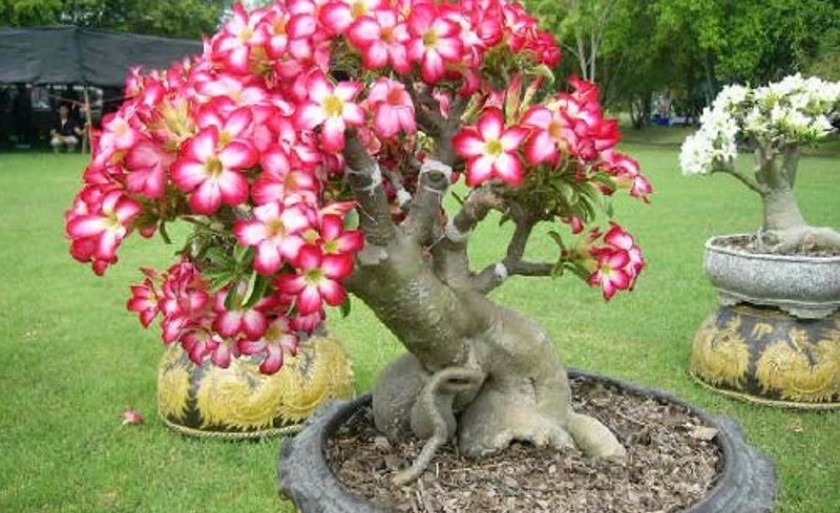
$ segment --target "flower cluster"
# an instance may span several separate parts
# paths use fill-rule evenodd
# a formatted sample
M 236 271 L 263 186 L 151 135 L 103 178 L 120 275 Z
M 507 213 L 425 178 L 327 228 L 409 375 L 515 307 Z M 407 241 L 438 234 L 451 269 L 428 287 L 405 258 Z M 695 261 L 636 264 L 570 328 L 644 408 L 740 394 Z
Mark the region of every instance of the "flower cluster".
M 738 154 L 738 143 L 750 140 L 770 144 L 775 148 L 813 142 L 825 137 L 833 130 L 830 118 L 840 105 L 840 82 L 827 82 L 816 77 L 804 78 L 798 73 L 766 86 L 753 88 L 737 85 L 726 86 L 719 94 L 710 108 L 706 108 L 701 117 L 701 126 L 697 133 L 685 139 L 680 156 L 680 164 L 685 175 L 708 174 L 718 169 L 731 167 Z
M 610 300 L 619 290 L 631 290 L 635 282 L 636 278 L 645 266 L 645 262 L 640 249 L 632 236 L 619 226 L 613 223 L 610 229 L 603 237 L 603 244 L 597 245 L 594 241 L 600 237 L 600 232 L 595 231 L 590 234 L 590 243 L 588 251 L 594 270 L 588 280 L 590 284 L 600 286 L 605 299 Z
M 125 84 L 128 98 L 118 111 L 105 117 L 93 145 L 93 157 L 84 174 L 84 186 L 65 217 L 73 256 L 100 274 L 117 261 L 119 243 L 134 230 L 147 237 L 159 232 L 168 241 L 167 224 L 183 219 L 194 227 L 177 263 L 163 273 L 146 269 L 144 282 L 134 287 L 128 305 L 146 327 L 159 317 L 165 343 L 180 343 L 196 363 L 208 359 L 223 367 L 238 355 L 259 355 L 263 372 L 275 372 L 300 339 L 323 323 L 326 307 L 343 305 L 347 295 L 343 282 L 352 274 L 355 260 L 364 243 L 363 233 L 351 227 L 354 207 L 344 179 L 348 171 L 343 152 L 352 133 L 378 164 L 398 222 L 416 189 L 421 163 L 434 150 L 428 134 L 420 133 L 420 117 L 451 117 L 455 104 L 473 105 L 453 143 L 466 162 L 466 182 L 475 188 L 489 181 L 527 189 L 533 176 L 556 175 L 577 187 L 609 194 L 621 186 L 645 200 L 652 189 L 635 161 L 614 150 L 619 138 L 616 122 L 603 118 L 595 85 L 573 80 L 573 88 L 530 106 L 534 91 L 498 92 L 498 85 L 508 80 L 521 86 L 523 75 L 535 76 L 560 62 L 560 52 L 552 35 L 540 29 L 521 4 L 507 0 L 461 0 L 455 3 L 426 0 L 280 0 L 271 6 L 248 11 L 238 4 L 218 33 L 206 40 L 202 56 L 148 74 L 132 71 Z M 605 257 L 598 256 L 600 277 L 590 280 L 608 290 L 627 288 L 631 284 L 602 277 L 629 266 Z M 582 223 L 592 219 L 568 202 L 550 211 L 558 216 L 570 214 Z M 628 253 L 631 247 L 607 241 L 605 245 Z M 507 105 L 516 96 L 518 108 Z

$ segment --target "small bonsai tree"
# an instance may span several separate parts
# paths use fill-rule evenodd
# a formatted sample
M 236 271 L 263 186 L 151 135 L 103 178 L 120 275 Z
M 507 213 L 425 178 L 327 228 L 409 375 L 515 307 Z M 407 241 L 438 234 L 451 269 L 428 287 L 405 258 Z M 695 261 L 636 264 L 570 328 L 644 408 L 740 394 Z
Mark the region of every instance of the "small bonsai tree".
M 284 359 L 324 324 L 327 307 L 346 307 L 349 291 L 365 303 L 409 351 L 385 370 L 375 389 L 373 405 L 377 427 L 394 440 L 414 434 L 427 442 L 417 462 L 396 477 L 403 483 L 417 477 L 443 442 L 455 437 L 463 453 L 476 457 L 498 452 L 514 439 L 558 447 L 573 445 L 599 457 L 623 454 L 624 449 L 599 421 L 572 411 L 566 373 L 547 332 L 534 322 L 492 301 L 487 295 L 512 276 L 547 277 L 569 272 L 600 288 L 606 298 L 632 287 L 645 262 L 633 238 L 617 224 L 585 230 L 618 189 L 644 200 L 652 189 L 633 159 L 614 150 L 620 138 L 616 121 L 603 118 L 596 85 L 573 79 L 570 91 L 546 95 L 539 89 L 561 57 L 555 42 L 519 4 L 503 0 L 463 0 L 457 3 L 422 0 L 289 0 L 249 12 L 239 6 L 218 34 L 206 41 L 204 55 L 160 73 L 131 73 L 126 104 L 104 121 L 82 188 L 66 218 L 73 256 L 100 274 L 117 261 L 116 248 L 130 232 L 167 237 L 167 226 L 178 219 L 193 226 L 175 264 L 163 272 L 146 269 L 128 304 L 146 327 L 159 317 L 165 343 L 180 343 L 194 361 L 226 366 L 235 357 L 259 358 L 263 373 L 278 372 Z M 495 210 L 513 228 L 496 264 L 473 271 L 468 252 L 471 232 Z M 548 262 L 528 261 L 526 250 L 538 223 L 550 223 L 558 251 Z M 465 180 L 467 192 L 453 211 L 446 211 L 443 199 L 452 185 Z
M 802 147 L 824 139 L 836 130 L 832 124 L 840 104 L 840 83 L 826 82 L 818 78 L 804 78 L 796 74 L 762 87 L 731 85 L 724 88 L 710 107 L 703 112 L 699 131 L 687 138 L 682 147 L 679 164 L 686 175 L 705 175 L 720 172 L 732 175 L 762 198 L 764 210 L 764 222 L 756 237 L 760 251 L 784 253 L 802 251 L 840 251 L 840 233 L 830 228 L 811 227 L 803 218 L 793 192 Z M 739 148 L 751 148 L 755 155 L 755 166 L 752 172 L 739 168 L 737 160 Z

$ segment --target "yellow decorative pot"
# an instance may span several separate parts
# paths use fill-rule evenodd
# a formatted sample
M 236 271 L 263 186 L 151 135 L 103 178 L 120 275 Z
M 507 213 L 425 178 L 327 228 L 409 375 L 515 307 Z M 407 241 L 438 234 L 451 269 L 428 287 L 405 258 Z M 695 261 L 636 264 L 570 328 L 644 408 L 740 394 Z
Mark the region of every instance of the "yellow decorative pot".
M 207 362 L 200 366 L 195 365 L 177 343 L 169 347 L 161 360 L 158 377 L 158 410 L 160 416 L 168 426 L 184 434 L 202 436 L 215 436 L 229 438 L 245 438 L 294 433 L 318 406 L 331 399 L 349 399 L 355 397 L 354 376 L 349 358 L 341 343 L 334 338 L 314 337 L 302 344 L 297 355 L 293 357 L 285 356 L 283 369 L 272 375 L 265 375 L 259 372 L 259 361 L 245 357 L 233 360 L 228 368 L 224 369 Z
M 840 406 L 840 311 L 822 319 L 810 320 L 797 318 L 776 308 L 740 304 L 733 306 L 721 306 L 707 318 L 695 336 L 691 364 L 691 374 L 702 383 L 720 392 L 759 403 L 802 408 L 835 408 Z

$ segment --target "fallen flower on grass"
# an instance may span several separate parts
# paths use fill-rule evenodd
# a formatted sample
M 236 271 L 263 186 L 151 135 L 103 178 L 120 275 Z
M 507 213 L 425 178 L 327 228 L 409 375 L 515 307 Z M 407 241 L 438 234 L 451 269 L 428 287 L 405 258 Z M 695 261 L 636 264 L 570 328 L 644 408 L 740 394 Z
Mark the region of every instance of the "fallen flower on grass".
M 144 424 L 144 416 L 138 411 L 134 409 L 128 409 L 123 412 L 122 417 L 122 425 L 131 424 Z

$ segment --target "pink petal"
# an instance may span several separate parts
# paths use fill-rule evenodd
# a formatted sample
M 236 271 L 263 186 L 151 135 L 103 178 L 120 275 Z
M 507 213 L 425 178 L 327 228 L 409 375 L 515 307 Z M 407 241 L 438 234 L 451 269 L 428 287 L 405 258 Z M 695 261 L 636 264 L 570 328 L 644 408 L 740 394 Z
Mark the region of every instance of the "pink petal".
M 502 112 L 498 108 L 490 107 L 485 110 L 480 117 L 478 123 L 478 131 L 484 140 L 495 140 L 501 137 L 504 124 L 504 117 Z
M 240 108 L 232 113 L 225 124 L 224 129 L 225 132 L 234 136 L 238 136 L 240 134 L 251 124 L 253 117 L 250 108 Z
M 317 29 L 317 22 L 314 16 L 307 14 L 299 14 L 291 17 L 286 26 L 286 31 L 289 37 L 293 39 L 307 38 L 315 33 Z
M 216 146 L 218 139 L 218 131 L 216 127 L 212 126 L 203 130 L 196 136 L 187 142 L 185 154 L 197 161 L 204 162 L 215 156 Z
M 222 199 L 221 195 L 221 191 L 217 182 L 212 180 L 206 180 L 194 190 L 189 200 L 190 205 L 197 214 L 208 215 L 215 213 L 221 204 Z
M 331 117 L 326 120 L 323 127 L 321 140 L 326 151 L 337 152 L 344 149 L 345 141 L 344 133 L 346 126 L 343 119 Z
M 324 275 L 329 278 L 337 280 L 345 278 L 353 272 L 354 264 L 352 257 L 349 254 L 343 253 L 341 254 L 328 254 L 323 256 L 321 267 L 324 271 Z
M 287 153 L 278 145 L 274 145 L 262 155 L 262 167 L 265 172 L 277 177 L 282 177 L 290 171 L 290 165 Z
M 207 180 L 208 176 L 206 166 L 202 163 L 192 160 L 182 160 L 174 162 L 172 169 L 172 177 L 176 184 L 183 190 L 188 192 L 191 191 L 200 184 Z
M 218 184 L 224 203 L 230 205 L 237 205 L 245 202 L 249 195 L 248 182 L 243 174 L 233 171 L 226 171 L 218 178 Z
M 252 309 L 245 312 L 242 318 L 242 329 L 249 338 L 253 339 L 257 339 L 263 336 L 267 328 L 267 321 L 265 316 L 261 312 Z
M 268 232 L 265 224 L 258 221 L 247 221 L 241 220 L 236 223 L 234 227 L 234 233 L 241 244 L 249 246 L 254 246 L 268 237 Z
M 386 138 L 394 137 L 401 129 L 396 109 L 386 105 L 381 105 L 376 112 L 374 120 L 374 128 L 379 135 Z
M 516 157 L 508 153 L 505 153 L 497 157 L 493 166 L 494 167 L 496 176 L 513 185 L 517 185 L 521 183 L 523 179 L 523 168 L 520 160 Z
M 267 347 L 267 355 L 266 357 L 260 366 L 260 371 L 264 374 L 274 374 L 283 366 L 283 352 L 281 348 L 272 344 Z
M 107 229 L 107 223 L 104 217 L 97 215 L 86 215 L 76 217 L 67 224 L 67 234 L 73 238 L 81 238 L 90 237 L 98 235 Z
M 504 132 L 500 140 L 505 151 L 515 150 L 526 136 L 530 133 L 530 129 L 519 127 L 513 127 L 504 131 Z
M 327 114 L 321 106 L 314 104 L 307 104 L 297 110 L 294 118 L 296 126 L 302 129 L 312 129 L 323 123 L 327 118 Z
M 322 253 L 319 247 L 312 245 L 306 245 L 299 250 L 297 261 L 297 265 L 301 270 L 305 272 L 310 270 L 319 268 L 321 266 L 322 258 Z
M 454 148 L 462 157 L 466 158 L 479 156 L 485 154 L 485 142 L 474 128 L 469 127 L 460 131 L 453 139 L 452 143 Z
M 362 125 L 365 120 L 365 111 L 359 105 L 352 103 L 345 103 L 343 111 L 343 119 L 349 124 L 355 126 Z
M 229 144 L 219 153 L 218 157 L 223 166 L 228 169 L 244 169 L 252 167 L 258 162 L 259 155 L 253 147 L 249 144 L 234 141 Z
M 322 307 L 322 298 L 317 287 L 311 285 L 304 288 L 299 295 L 297 304 L 300 315 L 308 315 L 319 311 Z
M 469 162 L 467 168 L 467 184 L 472 187 L 479 185 L 492 177 L 495 160 L 495 158 L 491 156 L 481 156 Z
M 230 337 L 238 333 L 240 329 L 242 317 L 240 312 L 230 311 L 225 311 L 217 316 L 214 324 L 218 332 L 223 336 Z
M 368 17 L 361 17 L 354 22 L 349 28 L 347 32 L 347 37 L 355 46 L 365 48 L 381 38 L 380 25 L 375 21 Z
M 259 243 L 256 257 L 254 261 L 254 269 L 258 272 L 265 275 L 270 275 L 276 273 L 280 268 L 282 264 L 280 253 L 276 245 L 268 239 Z
M 541 130 L 533 135 L 527 142 L 525 151 L 529 162 L 535 165 L 556 158 L 559 154 L 555 143 L 547 131 Z
M 330 280 L 325 280 L 318 284 L 318 290 L 323 301 L 332 306 L 337 306 L 343 303 L 347 297 L 347 293 L 343 286 L 338 281 Z

